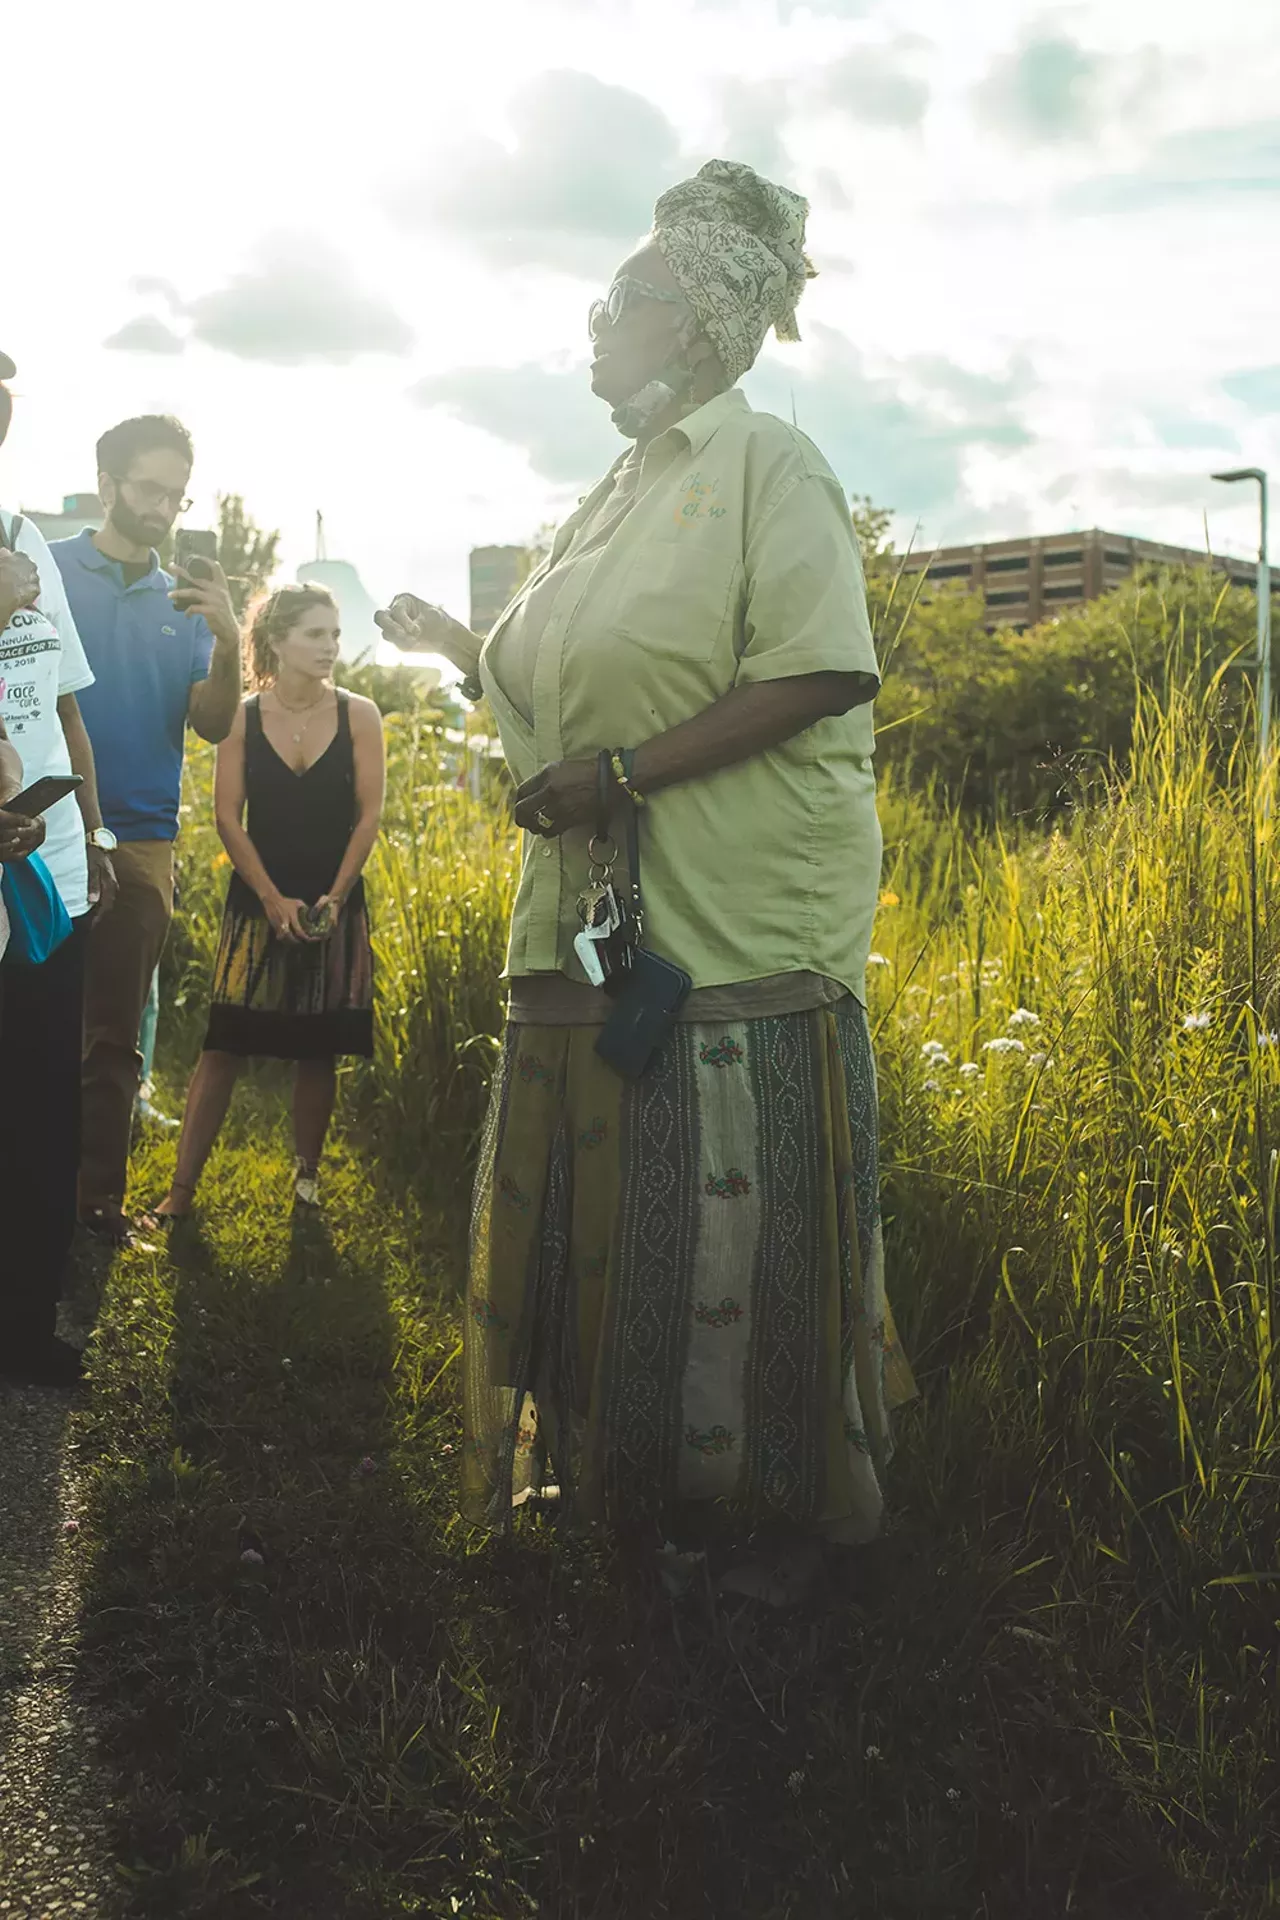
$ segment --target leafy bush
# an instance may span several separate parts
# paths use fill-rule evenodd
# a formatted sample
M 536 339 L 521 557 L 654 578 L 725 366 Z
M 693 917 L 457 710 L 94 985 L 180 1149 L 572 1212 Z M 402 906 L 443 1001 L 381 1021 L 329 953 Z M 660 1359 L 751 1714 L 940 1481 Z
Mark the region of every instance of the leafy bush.
M 1162 695 L 1185 679 L 1203 687 L 1216 683 L 1218 697 L 1211 716 L 1219 758 L 1246 715 L 1246 666 L 1255 641 L 1255 598 L 1202 567 L 1138 575 L 1112 593 L 1020 634 L 1009 628 L 986 632 L 981 598 L 944 586 L 926 587 L 907 609 L 907 581 L 895 579 L 890 559 L 872 567 L 869 585 L 887 681 L 877 708 L 878 757 L 916 785 L 929 786 L 989 821 L 1002 812 L 1053 813 L 1113 763 L 1124 765 L 1131 748 L 1135 713 L 1142 693 Z

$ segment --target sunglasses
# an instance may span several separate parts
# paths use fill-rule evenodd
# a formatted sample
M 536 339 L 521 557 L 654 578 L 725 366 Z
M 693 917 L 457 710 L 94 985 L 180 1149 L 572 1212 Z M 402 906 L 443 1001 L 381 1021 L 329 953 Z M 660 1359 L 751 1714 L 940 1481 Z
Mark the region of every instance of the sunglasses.
M 657 287 L 624 273 L 612 283 L 605 298 L 593 301 L 589 311 L 589 330 L 591 337 L 595 338 L 603 322 L 616 327 L 627 310 L 643 300 L 683 307 L 687 304 L 681 293 Z

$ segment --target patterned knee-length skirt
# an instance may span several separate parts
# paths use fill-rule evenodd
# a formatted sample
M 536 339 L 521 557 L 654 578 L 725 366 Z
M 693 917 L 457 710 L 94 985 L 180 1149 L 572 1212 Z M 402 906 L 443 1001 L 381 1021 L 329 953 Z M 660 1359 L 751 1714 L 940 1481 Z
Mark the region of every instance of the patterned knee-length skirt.
M 870 1540 L 882 1519 L 884 1472 L 892 1453 L 890 1411 L 916 1393 L 887 1302 L 879 1216 L 875 1071 L 865 1012 L 852 996 L 835 1007 L 737 1023 L 679 1025 L 644 1078 L 626 1083 L 594 1052 L 599 1027 L 507 1026 L 477 1180 L 465 1328 L 464 1500 L 471 1517 L 502 1527 L 518 1504 L 552 1484 L 577 1516 L 607 1520 L 669 1514 L 690 1502 L 716 1502 L 750 1521 L 796 1521 L 847 1543 Z
M 342 908 L 333 932 L 323 941 L 295 945 L 278 939 L 260 908 L 246 909 L 236 888 L 228 893 L 214 966 L 205 1048 L 241 1055 L 297 1060 L 373 1055 L 373 962 L 364 888 L 358 884 Z

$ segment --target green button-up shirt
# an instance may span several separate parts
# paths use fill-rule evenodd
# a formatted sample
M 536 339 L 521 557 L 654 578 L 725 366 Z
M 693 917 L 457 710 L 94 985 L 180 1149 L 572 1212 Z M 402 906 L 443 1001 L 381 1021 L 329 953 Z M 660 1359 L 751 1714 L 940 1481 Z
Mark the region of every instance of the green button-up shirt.
M 480 670 L 514 779 L 522 783 L 546 764 L 640 744 L 703 711 L 736 686 L 828 671 L 877 675 L 859 555 L 847 500 L 824 458 L 802 433 L 772 415 L 754 413 L 735 389 L 702 407 L 645 448 L 635 502 L 603 543 L 593 539 L 575 560 L 573 541 L 611 494 L 620 462 L 558 531 L 551 552 L 495 626 L 481 654 Z M 654 794 L 639 820 L 647 944 L 689 971 L 697 988 L 804 971 L 829 976 L 861 998 L 882 860 L 873 771 L 873 722 L 869 704 L 818 724 L 751 760 Z M 571 945 L 579 926 L 575 900 L 588 875 L 587 830 L 574 830 L 551 842 L 527 835 L 507 959 L 510 977 L 554 971 L 584 978 Z M 505 692 L 499 674 L 503 631 L 555 569 L 564 570 L 532 662 L 532 721 Z

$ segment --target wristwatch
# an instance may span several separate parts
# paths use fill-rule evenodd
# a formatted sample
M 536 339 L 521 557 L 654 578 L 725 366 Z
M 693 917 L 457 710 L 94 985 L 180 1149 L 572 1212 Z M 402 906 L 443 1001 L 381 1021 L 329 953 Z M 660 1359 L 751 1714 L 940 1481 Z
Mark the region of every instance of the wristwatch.
M 118 846 L 118 839 L 112 830 L 104 826 L 87 832 L 86 837 L 87 845 L 109 853 L 114 852 Z

